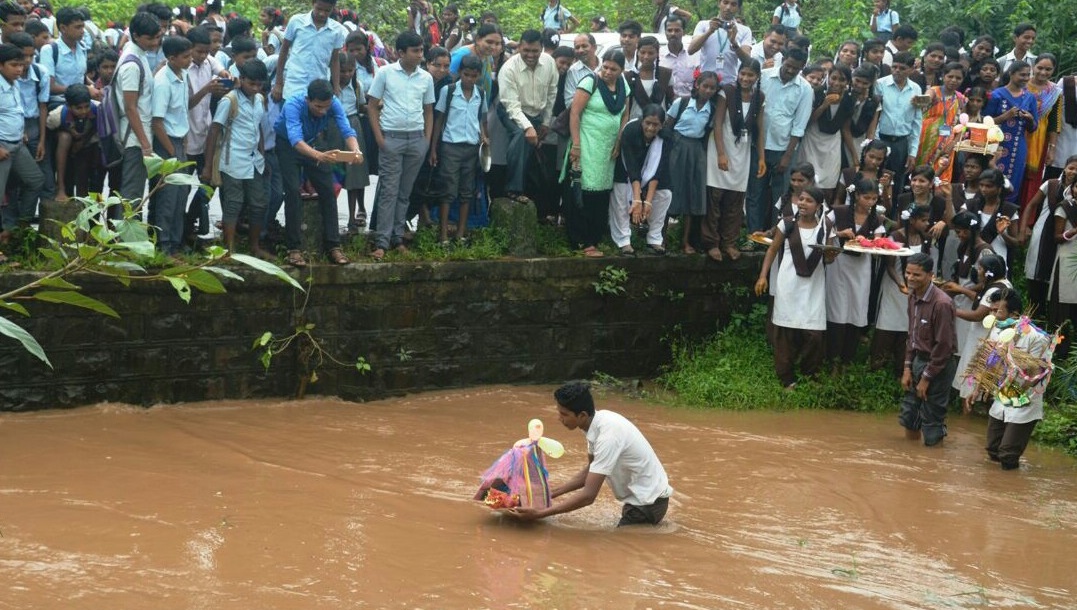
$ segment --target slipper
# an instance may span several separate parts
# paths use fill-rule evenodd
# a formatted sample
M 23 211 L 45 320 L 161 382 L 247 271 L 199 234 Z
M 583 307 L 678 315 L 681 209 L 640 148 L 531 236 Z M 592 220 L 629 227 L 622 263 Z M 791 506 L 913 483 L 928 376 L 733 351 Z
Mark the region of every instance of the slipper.
M 635 257 L 636 253 L 630 244 L 625 246 L 621 247 L 619 252 L 621 256 L 628 257 Z
M 604 253 L 592 245 L 582 250 L 585 257 L 593 258 L 597 258 L 604 257 Z
M 667 253 L 666 249 L 660 245 L 648 245 L 647 248 L 648 253 L 654 256 L 665 256 Z
M 379 262 L 383 260 L 385 256 L 385 250 L 381 248 L 377 248 L 371 253 L 371 257 L 377 262 Z
M 286 260 L 288 264 L 298 268 L 304 268 L 308 266 L 308 264 L 300 250 L 290 250 L 288 252 Z
M 331 249 L 328 253 L 328 257 L 334 264 L 341 265 L 346 265 L 350 263 L 350 261 L 340 248 L 336 247 Z

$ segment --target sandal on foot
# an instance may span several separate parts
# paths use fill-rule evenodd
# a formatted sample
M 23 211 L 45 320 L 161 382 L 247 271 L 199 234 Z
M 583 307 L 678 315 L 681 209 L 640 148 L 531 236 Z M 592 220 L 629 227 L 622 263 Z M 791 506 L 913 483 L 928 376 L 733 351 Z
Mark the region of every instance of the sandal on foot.
M 600 250 L 593 246 L 589 246 L 591 247 L 584 248 L 583 253 L 585 257 L 593 258 L 597 258 L 604 257 L 604 253 Z
M 383 260 L 385 256 L 385 250 L 382 248 L 377 248 L 371 253 L 371 257 L 377 262 L 379 262 Z
M 620 248 L 619 255 L 626 257 L 635 257 L 636 254 L 634 250 L 631 245 L 627 245 Z
M 341 248 L 337 247 L 331 249 L 328 253 L 328 257 L 334 264 L 341 265 L 346 265 L 351 262 L 343 252 Z
M 666 249 L 660 245 L 648 245 L 647 248 L 648 253 L 654 256 L 665 256 L 667 253 Z
M 289 265 L 299 268 L 304 268 L 308 266 L 308 264 L 301 251 L 297 250 L 290 250 L 288 252 L 286 260 Z

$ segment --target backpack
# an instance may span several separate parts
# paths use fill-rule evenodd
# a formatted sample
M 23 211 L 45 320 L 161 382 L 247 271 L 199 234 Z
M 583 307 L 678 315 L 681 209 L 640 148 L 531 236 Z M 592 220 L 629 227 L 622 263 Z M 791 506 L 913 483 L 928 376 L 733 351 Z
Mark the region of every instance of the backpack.
M 670 117 L 672 121 L 669 128 L 672 131 L 686 109 L 689 103 L 693 101 L 690 96 L 684 96 L 679 99 L 678 109 L 676 113 Z M 707 102 L 711 109 L 702 139 L 705 142 L 713 127 L 715 116 L 717 111 L 715 103 L 712 100 Z
M 102 99 L 99 107 L 97 121 L 97 131 L 100 142 L 103 162 L 108 167 L 113 167 L 122 161 L 124 144 L 131 133 L 132 127 L 130 121 L 121 139 L 119 133 L 120 118 L 123 114 L 122 101 L 122 92 L 116 88 L 119 71 L 122 66 L 128 63 L 134 63 L 138 66 L 139 76 L 139 89 L 140 93 L 145 79 L 145 69 L 140 59 L 134 55 L 127 55 L 118 64 L 113 81 L 104 87 L 102 91 Z
M 229 100 L 230 104 L 228 115 L 220 135 L 216 141 L 213 153 L 213 162 L 211 168 L 211 174 L 210 181 L 211 185 L 217 187 L 221 186 L 220 163 L 221 165 L 222 155 L 227 159 L 230 155 L 231 126 L 238 114 L 239 108 L 239 101 L 235 89 L 226 94 L 223 99 Z M 261 98 L 261 93 L 256 96 Z M 256 98 L 256 103 L 260 103 Z

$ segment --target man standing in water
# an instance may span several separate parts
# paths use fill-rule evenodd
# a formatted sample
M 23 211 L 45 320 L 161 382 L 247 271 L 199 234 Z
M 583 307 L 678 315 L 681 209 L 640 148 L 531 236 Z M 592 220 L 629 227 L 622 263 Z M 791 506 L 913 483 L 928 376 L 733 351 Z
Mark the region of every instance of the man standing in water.
M 902 385 L 906 393 L 902 401 L 899 421 L 904 428 L 908 439 L 919 440 L 922 433 L 925 446 L 936 446 L 946 435 L 945 421 L 950 385 L 957 369 L 953 356 L 956 348 L 955 309 L 949 296 L 933 284 L 934 261 L 928 254 L 918 253 L 909 258 L 905 273 L 906 283 L 909 289 L 908 312 L 909 327 Z
M 565 384 L 554 392 L 559 420 L 569 430 L 580 428 L 585 434 L 588 446 L 589 464 L 563 485 L 552 490 L 550 495 L 555 498 L 574 491 L 583 490 L 568 499 L 544 509 L 516 508 L 510 514 L 521 520 L 529 521 L 576 510 L 592 504 L 595 500 L 604 481 L 608 481 L 615 498 L 624 504 L 618 526 L 642 524 L 657 525 L 667 512 L 669 498 L 672 493 L 665 470 L 651 446 L 636 426 L 620 414 L 607 410 L 596 411 L 588 382 L 576 381 Z

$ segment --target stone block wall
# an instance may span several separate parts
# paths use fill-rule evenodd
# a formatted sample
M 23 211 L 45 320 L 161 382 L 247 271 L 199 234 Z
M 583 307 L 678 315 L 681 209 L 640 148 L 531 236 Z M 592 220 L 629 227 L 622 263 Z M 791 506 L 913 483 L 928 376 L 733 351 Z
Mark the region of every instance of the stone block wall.
M 553 383 L 601 372 L 622 377 L 653 376 L 669 359 L 667 336 L 705 337 L 734 311 L 747 309 L 755 299 L 747 294 L 757 274 L 760 256 L 747 256 L 735 263 L 715 264 L 704 257 L 551 259 L 373 264 L 313 268 L 313 286 L 303 317 L 329 352 L 348 362 L 362 355 L 373 369 L 366 374 L 325 364 L 307 393 L 362 400 L 415 391 L 499 383 Z M 302 370 L 295 349 L 277 356 L 266 373 L 250 346 L 266 330 L 282 336 L 295 326 L 303 295 L 275 279 L 238 269 L 247 282 L 227 281 L 227 295 L 196 294 L 188 306 L 166 284 L 135 282 L 130 289 L 105 278 L 76 278 L 86 293 L 110 304 L 122 316 L 119 320 L 64 306 L 30 303 L 32 317 L 17 320 L 41 342 L 55 368 L 51 370 L 7 337 L 0 337 L 0 411 L 71 407 L 105 401 L 146 405 L 203 400 L 295 395 Z M 623 295 L 598 295 L 593 286 L 607 265 L 624 269 L 628 275 Z M 0 292 L 28 281 L 25 272 L 0 275 Z M 305 284 L 306 272 L 293 272 Z

